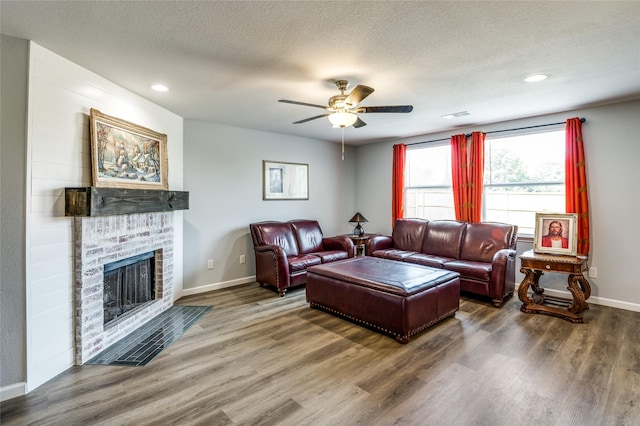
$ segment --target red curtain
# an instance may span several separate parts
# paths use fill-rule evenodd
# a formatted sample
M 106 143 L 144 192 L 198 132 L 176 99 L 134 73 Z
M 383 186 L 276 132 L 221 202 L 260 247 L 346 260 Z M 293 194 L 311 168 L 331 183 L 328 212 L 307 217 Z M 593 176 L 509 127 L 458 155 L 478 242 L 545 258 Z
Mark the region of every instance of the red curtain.
M 566 202 L 566 213 L 578 213 L 578 230 L 577 253 L 583 255 L 588 255 L 590 246 L 589 233 L 589 214 L 586 170 L 585 157 L 582 134 L 582 123 L 580 118 L 572 118 L 567 120 L 565 129 L 566 139 L 565 180 Z
M 452 184 L 453 188 L 454 204 L 456 219 L 466 221 L 468 203 L 469 205 L 467 186 L 468 188 L 467 142 L 466 136 L 463 134 L 452 136 L 450 141 L 451 145 L 452 165 Z
M 397 144 L 393 146 L 392 188 L 392 226 L 395 226 L 396 219 L 404 217 L 404 181 L 406 158 L 406 145 L 402 144 Z
M 483 187 L 484 165 L 484 143 L 486 134 L 481 132 L 473 132 L 471 138 L 470 153 L 470 159 L 468 163 L 468 189 L 469 193 L 468 197 L 467 218 L 466 220 L 470 222 L 480 222 L 482 218 L 482 199 Z
M 471 142 L 468 146 L 466 134 L 451 136 L 452 168 L 452 181 L 456 219 L 469 222 L 481 222 L 484 166 L 484 148 L 485 134 L 481 132 L 473 132 L 471 136 Z

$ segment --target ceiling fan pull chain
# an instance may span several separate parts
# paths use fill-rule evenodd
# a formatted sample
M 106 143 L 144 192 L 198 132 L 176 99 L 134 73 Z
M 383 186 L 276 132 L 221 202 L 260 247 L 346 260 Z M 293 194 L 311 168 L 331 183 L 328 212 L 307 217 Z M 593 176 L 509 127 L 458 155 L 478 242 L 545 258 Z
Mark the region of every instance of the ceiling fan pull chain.
M 344 161 L 344 126 L 341 127 L 342 139 L 342 161 Z

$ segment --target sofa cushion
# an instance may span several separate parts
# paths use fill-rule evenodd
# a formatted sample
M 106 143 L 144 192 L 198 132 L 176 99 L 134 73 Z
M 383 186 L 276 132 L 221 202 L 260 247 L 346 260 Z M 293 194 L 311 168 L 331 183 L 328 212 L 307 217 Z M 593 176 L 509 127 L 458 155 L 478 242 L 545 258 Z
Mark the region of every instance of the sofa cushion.
M 451 258 L 431 255 L 421 253 L 417 253 L 407 257 L 403 261 L 418 264 L 435 268 L 443 268 L 443 265 L 447 262 L 449 262 L 456 259 Z
M 320 265 L 322 262 L 320 257 L 308 254 L 301 255 L 288 257 L 288 262 L 291 273 L 299 271 L 305 271 L 308 267 L 316 265 Z
M 322 251 L 323 247 L 323 234 L 318 222 L 314 220 L 293 220 L 289 222 L 294 230 L 299 250 L 300 254 Z
M 466 229 L 460 253 L 460 259 L 469 260 L 479 262 L 491 263 L 496 252 L 502 249 L 510 248 L 510 245 L 514 243 L 514 234 L 515 230 L 513 225 L 497 223 L 488 223 L 467 223 Z
M 492 267 L 491 263 L 480 262 L 464 260 L 453 260 L 444 264 L 444 268 L 448 270 L 460 273 L 461 277 L 470 278 L 482 281 L 489 282 L 491 275 Z
M 424 238 L 424 234 L 428 221 L 421 219 L 406 219 L 397 219 L 392 233 L 393 247 L 398 250 L 414 252 L 421 252 L 422 244 Z
M 383 258 L 393 260 L 403 261 L 406 258 L 415 254 L 416 252 L 412 251 L 392 249 L 383 249 L 374 251 L 371 255 L 374 257 Z
M 424 240 L 420 252 L 439 257 L 458 259 L 460 255 L 460 247 L 465 231 L 466 223 L 452 220 L 440 220 L 438 221 L 430 221 L 427 227 Z
M 292 228 L 289 223 L 277 222 L 260 222 L 252 225 L 253 231 L 252 233 L 255 245 L 271 245 L 280 246 L 288 256 L 296 256 L 299 254 L 298 245 Z
M 310 253 L 310 254 L 318 257 L 321 259 L 321 263 L 327 263 L 345 259 L 347 259 L 349 254 L 345 251 L 337 250 L 332 250 L 330 251 L 323 251 Z

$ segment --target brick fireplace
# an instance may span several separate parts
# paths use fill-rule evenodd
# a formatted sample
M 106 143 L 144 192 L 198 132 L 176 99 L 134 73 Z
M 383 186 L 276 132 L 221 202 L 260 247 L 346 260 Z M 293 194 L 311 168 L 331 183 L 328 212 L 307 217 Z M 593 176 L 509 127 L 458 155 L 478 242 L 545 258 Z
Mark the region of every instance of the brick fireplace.
M 173 247 L 174 231 L 173 226 L 174 212 L 143 213 L 93 217 L 76 217 L 74 221 L 75 279 L 75 364 L 80 365 L 173 305 Z M 103 325 L 104 312 L 103 305 L 104 293 L 104 265 L 148 252 L 155 252 L 155 299 L 150 301 L 112 321 Z

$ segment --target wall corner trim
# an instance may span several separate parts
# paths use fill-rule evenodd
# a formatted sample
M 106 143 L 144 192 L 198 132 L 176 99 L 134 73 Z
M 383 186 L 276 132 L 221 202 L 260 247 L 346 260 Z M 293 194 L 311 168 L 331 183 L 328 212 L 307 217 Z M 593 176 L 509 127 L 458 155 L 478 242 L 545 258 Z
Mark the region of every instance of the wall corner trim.
M 27 386 L 26 382 L 20 382 L 11 385 L 0 387 L 0 401 L 5 401 L 17 397 L 26 395 Z

